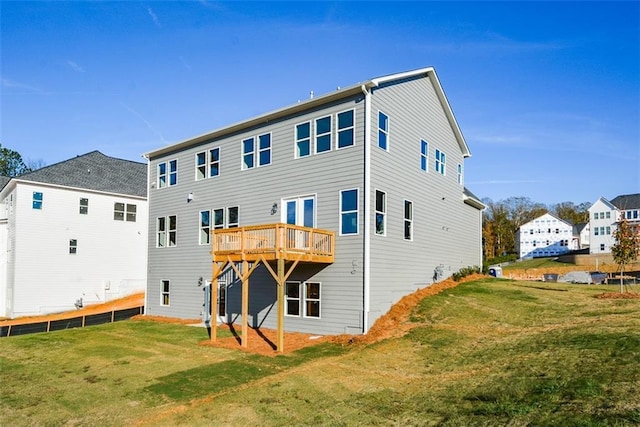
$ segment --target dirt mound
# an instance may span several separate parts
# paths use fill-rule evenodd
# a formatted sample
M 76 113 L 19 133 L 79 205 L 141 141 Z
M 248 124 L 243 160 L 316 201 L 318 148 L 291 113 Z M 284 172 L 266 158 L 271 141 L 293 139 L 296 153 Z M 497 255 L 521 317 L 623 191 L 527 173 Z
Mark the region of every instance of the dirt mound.
M 117 299 L 101 304 L 94 304 L 76 310 L 45 315 L 20 317 L 12 319 L 0 320 L 0 326 L 35 323 L 73 318 L 81 316 L 109 312 L 115 310 L 119 310 L 144 306 L 144 292 L 141 292 Z
M 622 293 L 618 292 L 606 292 L 608 293 L 604 293 L 596 295 L 595 298 L 602 299 L 633 299 L 640 298 L 640 294 L 639 293 L 631 292 Z

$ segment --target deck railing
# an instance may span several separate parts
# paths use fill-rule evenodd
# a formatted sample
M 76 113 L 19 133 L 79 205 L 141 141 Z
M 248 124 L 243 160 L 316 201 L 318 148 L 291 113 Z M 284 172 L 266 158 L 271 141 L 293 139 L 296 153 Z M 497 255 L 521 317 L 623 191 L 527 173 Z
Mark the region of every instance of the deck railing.
M 230 257 L 234 260 L 243 259 L 249 260 L 256 259 L 261 256 L 267 259 L 298 259 L 314 262 L 333 262 L 335 246 L 335 233 L 330 231 L 281 223 L 225 229 L 217 229 L 212 231 L 212 252 L 214 259 L 222 261 Z

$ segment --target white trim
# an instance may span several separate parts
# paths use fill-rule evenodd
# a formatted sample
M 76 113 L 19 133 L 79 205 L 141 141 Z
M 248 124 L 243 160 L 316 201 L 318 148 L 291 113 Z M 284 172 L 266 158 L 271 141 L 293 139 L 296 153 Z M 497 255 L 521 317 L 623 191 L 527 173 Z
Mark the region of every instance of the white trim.
M 376 224 L 377 226 L 377 217 L 374 223 L 374 235 L 383 237 L 387 237 L 387 210 L 388 212 L 387 205 L 388 207 L 387 198 L 387 192 L 383 191 L 376 187 L 374 190 L 375 197 L 374 198 L 374 217 L 380 212 L 383 216 L 383 232 L 378 234 Z M 383 202 L 384 202 L 383 211 L 377 211 L 377 195 L 378 191 L 384 195 Z
M 335 124 L 336 122 L 335 130 L 336 128 L 335 137 L 335 149 L 338 150 L 346 149 L 350 147 L 356 146 L 356 111 L 354 107 L 341 111 L 335 113 Z M 343 147 L 339 147 L 339 137 L 340 133 L 339 122 L 339 115 L 345 113 L 351 111 L 353 118 L 353 122 L 352 126 L 343 129 L 343 130 L 352 129 L 353 133 L 353 144 Z
M 318 281 L 303 281 L 302 284 L 302 291 L 303 289 L 301 301 L 302 309 L 302 318 L 309 319 L 322 319 L 321 313 L 322 305 L 322 282 Z M 318 284 L 319 299 L 312 299 L 312 301 L 317 301 L 319 305 L 318 316 L 309 316 L 307 313 L 307 284 Z
M 333 149 L 333 137 L 334 119 L 333 114 L 329 114 L 329 115 L 318 117 L 313 120 L 313 154 L 316 155 L 332 151 Z M 317 130 L 317 121 L 329 118 L 330 122 L 330 128 L 328 133 L 319 134 Z M 319 136 L 323 137 L 329 135 L 330 140 L 329 143 L 329 149 L 324 151 L 318 152 L 317 139 Z
M 412 200 L 407 199 L 403 199 L 402 210 L 402 215 L 403 219 L 402 226 L 402 233 L 404 241 L 414 241 L 414 204 Z M 405 221 L 410 221 L 410 238 L 408 239 L 405 237 L 404 232 Z M 405 205 L 407 202 L 410 203 L 411 209 L 410 213 L 411 217 L 408 220 L 405 215 Z
M 304 158 L 309 157 L 313 155 L 313 149 L 312 145 L 313 141 L 313 129 L 312 120 L 307 120 L 293 125 L 293 130 L 294 136 L 293 134 L 294 148 L 294 159 Z M 309 154 L 304 156 L 300 156 L 298 152 L 298 136 L 297 131 L 297 127 L 304 124 L 309 124 L 309 135 L 308 139 L 309 147 Z
M 376 136 L 377 136 L 377 147 L 382 150 L 386 152 L 390 152 L 390 116 L 379 108 L 378 113 L 378 124 Z M 386 138 L 386 148 L 380 147 L 380 138 L 379 136 L 381 131 L 385 132 Z M 382 130 L 380 125 L 380 113 L 386 117 L 387 126 L 385 130 Z
M 355 236 L 360 234 L 360 189 L 356 187 L 354 188 L 350 188 L 339 190 L 339 196 L 338 211 L 339 221 L 338 236 Z M 342 233 L 342 216 L 345 212 L 342 209 L 342 192 L 353 191 L 355 190 L 357 193 L 356 208 L 357 228 L 356 233 L 348 233 L 346 234 Z M 348 212 L 352 211 L 347 211 Z
M 286 317 L 299 318 L 303 317 L 302 313 L 304 309 L 302 305 L 303 298 L 302 297 L 302 282 L 294 280 L 286 280 L 285 283 L 285 288 L 284 293 L 285 299 L 284 304 L 285 302 L 285 312 L 284 316 Z M 287 284 L 298 284 L 298 300 L 299 304 L 298 308 L 300 313 L 296 315 L 294 314 L 287 314 L 288 309 L 288 305 L 287 303 L 289 300 L 287 293 Z
M 371 98 L 372 94 L 366 86 L 362 84 L 361 89 L 365 97 L 365 105 L 364 142 L 364 183 L 363 194 L 364 198 L 363 233 L 363 244 L 364 248 L 363 265 L 363 334 L 368 333 L 368 326 L 370 306 L 370 293 L 371 279 L 370 274 L 371 252 L 370 218 L 371 214 L 371 195 L 370 193 L 371 183 Z
M 139 196 L 121 193 L 117 193 L 88 189 L 80 187 L 75 187 L 63 185 L 32 181 L 15 178 L 11 178 L 10 182 L 3 188 L 0 194 L 6 192 L 12 182 L 14 187 L 19 184 L 34 186 L 39 186 L 59 189 L 82 192 L 85 193 L 105 195 L 127 198 L 132 198 L 143 201 L 147 200 L 147 196 Z M 147 181 L 150 181 L 150 175 L 149 173 Z

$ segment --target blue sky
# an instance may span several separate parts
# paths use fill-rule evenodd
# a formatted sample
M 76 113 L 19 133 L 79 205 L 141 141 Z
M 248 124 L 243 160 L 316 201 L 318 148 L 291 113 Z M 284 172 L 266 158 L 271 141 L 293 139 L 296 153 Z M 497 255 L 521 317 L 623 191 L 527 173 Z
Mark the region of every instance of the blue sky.
M 110 156 L 142 161 L 142 153 L 307 99 L 312 89 L 316 96 L 378 76 L 434 65 L 472 154 L 465 164 L 465 183 L 477 196 L 497 201 L 519 195 L 547 205 L 565 201 L 580 203 L 640 192 L 640 2 L 285 2 L 141 1 L 119 2 L 23 2 L 1 1 L 0 144 L 20 152 L 24 159 L 52 164 L 96 149 Z

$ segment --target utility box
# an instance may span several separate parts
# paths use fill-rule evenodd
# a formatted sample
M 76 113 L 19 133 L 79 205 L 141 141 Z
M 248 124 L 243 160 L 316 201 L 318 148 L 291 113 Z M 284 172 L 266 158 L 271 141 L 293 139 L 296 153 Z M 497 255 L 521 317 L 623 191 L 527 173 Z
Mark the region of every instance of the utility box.
M 489 275 L 490 275 L 497 278 L 502 278 L 503 276 L 502 268 L 499 266 L 489 267 Z

